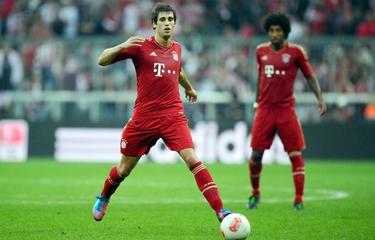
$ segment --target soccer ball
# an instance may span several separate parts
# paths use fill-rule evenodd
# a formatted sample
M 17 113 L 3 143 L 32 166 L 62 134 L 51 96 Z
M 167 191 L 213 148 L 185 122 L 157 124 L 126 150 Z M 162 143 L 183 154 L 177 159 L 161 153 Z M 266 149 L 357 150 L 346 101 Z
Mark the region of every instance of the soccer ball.
M 251 229 L 250 224 L 248 220 L 244 215 L 237 213 L 233 213 L 228 215 L 221 221 L 220 228 L 222 236 L 227 240 L 245 240 L 249 235 L 251 231 Z

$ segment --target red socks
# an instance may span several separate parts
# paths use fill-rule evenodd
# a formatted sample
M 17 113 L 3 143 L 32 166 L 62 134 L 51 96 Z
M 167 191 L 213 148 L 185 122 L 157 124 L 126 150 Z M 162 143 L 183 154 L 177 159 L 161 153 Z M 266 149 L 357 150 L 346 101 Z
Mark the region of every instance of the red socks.
M 191 172 L 193 173 L 198 187 L 208 202 L 210 204 L 211 208 L 215 210 L 215 212 L 219 212 L 223 207 L 222 201 L 220 197 L 218 189 L 209 172 L 205 167 L 202 162 L 197 162 L 194 166 L 190 168 Z
M 292 164 L 292 170 L 293 178 L 295 189 L 295 203 L 299 203 L 302 202 L 302 199 L 304 191 L 304 183 L 305 179 L 304 170 L 304 163 L 302 155 L 298 155 L 290 157 Z
M 210 205 L 215 211 L 215 212 L 219 212 L 223 207 L 222 201 L 219 194 L 217 187 L 212 178 L 209 172 L 201 162 L 197 162 L 190 170 L 194 175 L 197 184 L 200 190 Z M 126 176 L 120 176 L 116 167 L 114 167 L 110 170 L 109 175 L 105 181 L 101 194 L 105 198 L 109 199 Z
M 249 162 L 250 179 L 252 187 L 252 194 L 256 196 L 259 196 L 260 193 L 259 188 L 260 175 L 262 168 L 262 164 L 261 162 L 257 163 L 251 158 Z
M 299 203 L 302 202 L 302 199 L 304 191 L 304 182 L 305 178 L 304 173 L 304 163 L 302 155 L 295 155 L 297 156 L 290 157 L 292 164 L 292 170 L 293 178 L 295 189 L 295 203 Z M 250 179 L 252 187 L 252 194 L 258 197 L 260 193 L 259 188 L 260 175 L 262 168 L 262 164 L 261 162 L 257 163 L 251 158 L 249 162 Z
M 105 181 L 104 184 L 101 194 L 104 197 L 108 199 L 110 198 L 112 194 L 116 191 L 117 188 L 124 179 L 125 177 L 119 175 L 118 171 L 116 166 L 110 170 L 109 175 Z

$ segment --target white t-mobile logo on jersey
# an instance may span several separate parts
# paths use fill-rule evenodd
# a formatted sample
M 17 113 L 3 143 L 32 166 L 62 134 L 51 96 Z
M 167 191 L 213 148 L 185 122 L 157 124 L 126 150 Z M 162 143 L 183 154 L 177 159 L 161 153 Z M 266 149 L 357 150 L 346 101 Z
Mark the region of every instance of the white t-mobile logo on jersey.
M 265 65 L 265 73 L 268 78 L 272 76 L 273 73 L 274 75 L 274 66 L 272 65 Z
M 157 77 L 161 77 L 162 75 L 160 74 L 165 72 L 165 64 L 161 63 L 154 63 L 154 70 L 153 70 L 156 74 L 155 76 Z
M 275 70 L 273 65 L 265 65 L 265 73 L 268 78 L 273 77 L 271 76 L 275 74 L 278 75 L 286 75 L 286 71 L 284 70 L 279 70 L 277 69 Z

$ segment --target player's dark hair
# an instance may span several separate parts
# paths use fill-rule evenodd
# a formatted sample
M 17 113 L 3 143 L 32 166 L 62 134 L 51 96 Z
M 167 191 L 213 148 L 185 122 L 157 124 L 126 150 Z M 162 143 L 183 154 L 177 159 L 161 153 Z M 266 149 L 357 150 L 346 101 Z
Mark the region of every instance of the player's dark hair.
M 264 25 L 263 26 L 265 31 L 268 32 L 271 26 L 277 25 L 281 27 L 285 35 L 285 39 L 287 39 L 289 34 L 291 30 L 290 18 L 285 14 L 283 13 L 272 13 L 267 16 L 264 21 Z
M 152 24 L 157 23 L 159 13 L 162 12 L 172 12 L 174 17 L 174 22 L 176 22 L 177 18 L 176 13 L 172 6 L 168 4 L 159 2 L 153 7 L 151 16 Z

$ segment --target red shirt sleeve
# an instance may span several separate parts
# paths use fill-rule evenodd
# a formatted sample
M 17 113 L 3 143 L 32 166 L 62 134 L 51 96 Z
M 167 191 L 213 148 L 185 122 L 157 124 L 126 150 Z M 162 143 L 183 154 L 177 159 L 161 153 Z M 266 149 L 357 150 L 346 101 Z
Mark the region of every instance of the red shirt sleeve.
M 261 64 L 260 57 L 259 48 L 257 48 L 256 51 L 256 57 L 257 63 L 256 67 L 258 72 L 258 78 L 260 78 L 261 74 Z
M 182 49 L 181 45 L 178 44 L 178 55 L 179 55 L 181 59 L 180 64 L 179 71 L 180 73 L 183 66 L 183 59 L 186 57 L 183 57 L 182 53 Z
M 124 60 L 129 58 L 134 59 L 137 55 L 139 51 L 140 47 L 136 46 L 134 47 L 133 47 L 120 51 L 117 55 L 111 62 L 112 63 L 116 63 L 116 62 Z
M 298 65 L 300 68 L 302 72 L 306 78 L 310 77 L 314 75 L 314 72 L 312 67 L 309 62 L 307 55 L 305 51 L 302 47 L 298 47 L 297 50 L 298 51 L 297 56 L 298 54 L 297 59 Z

